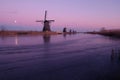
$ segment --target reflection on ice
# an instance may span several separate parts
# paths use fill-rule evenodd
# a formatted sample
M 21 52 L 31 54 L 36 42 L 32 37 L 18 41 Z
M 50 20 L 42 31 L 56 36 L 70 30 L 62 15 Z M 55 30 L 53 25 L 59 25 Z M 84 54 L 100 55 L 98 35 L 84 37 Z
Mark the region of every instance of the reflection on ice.
M 15 39 L 15 45 L 18 45 L 18 36 L 16 34 Z
M 50 43 L 50 38 L 51 38 L 49 34 L 47 34 L 43 35 L 44 44 L 45 43 Z
M 118 49 L 112 49 L 111 52 L 111 61 L 120 61 L 120 50 Z

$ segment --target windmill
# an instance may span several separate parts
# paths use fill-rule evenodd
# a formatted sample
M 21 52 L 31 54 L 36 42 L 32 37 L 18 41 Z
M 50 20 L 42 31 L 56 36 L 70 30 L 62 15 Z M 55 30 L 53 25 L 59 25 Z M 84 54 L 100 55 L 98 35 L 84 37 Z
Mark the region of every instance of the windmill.
M 50 27 L 50 23 L 56 21 L 54 20 L 47 20 L 47 11 L 45 11 L 45 13 L 44 20 L 38 20 L 35 22 L 42 22 L 44 24 L 43 28 L 43 32 L 50 31 L 51 31 Z

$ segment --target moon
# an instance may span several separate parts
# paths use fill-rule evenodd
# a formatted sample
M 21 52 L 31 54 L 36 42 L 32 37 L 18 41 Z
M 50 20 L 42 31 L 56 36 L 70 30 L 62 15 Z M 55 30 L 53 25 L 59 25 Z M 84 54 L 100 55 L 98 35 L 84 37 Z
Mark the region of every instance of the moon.
M 17 23 L 16 19 L 15 21 L 14 19 L 14 23 Z

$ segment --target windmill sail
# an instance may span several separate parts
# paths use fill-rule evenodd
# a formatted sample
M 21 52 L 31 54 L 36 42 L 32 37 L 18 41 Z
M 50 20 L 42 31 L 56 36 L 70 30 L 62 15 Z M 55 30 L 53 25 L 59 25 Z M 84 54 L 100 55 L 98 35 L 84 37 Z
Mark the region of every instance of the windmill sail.
M 54 20 L 47 20 L 47 11 L 45 11 L 44 20 L 36 20 L 36 22 L 43 22 L 44 24 L 43 28 L 43 32 L 47 31 L 51 31 L 50 27 L 50 23 L 56 21 Z
M 47 15 L 47 11 L 45 11 L 44 21 L 46 21 Z

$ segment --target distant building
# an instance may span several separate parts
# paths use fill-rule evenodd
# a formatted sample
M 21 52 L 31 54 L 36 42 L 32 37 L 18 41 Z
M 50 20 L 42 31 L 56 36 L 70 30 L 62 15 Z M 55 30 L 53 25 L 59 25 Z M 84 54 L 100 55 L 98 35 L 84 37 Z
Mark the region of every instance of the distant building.
M 67 32 L 66 28 L 63 28 L 63 32 Z

